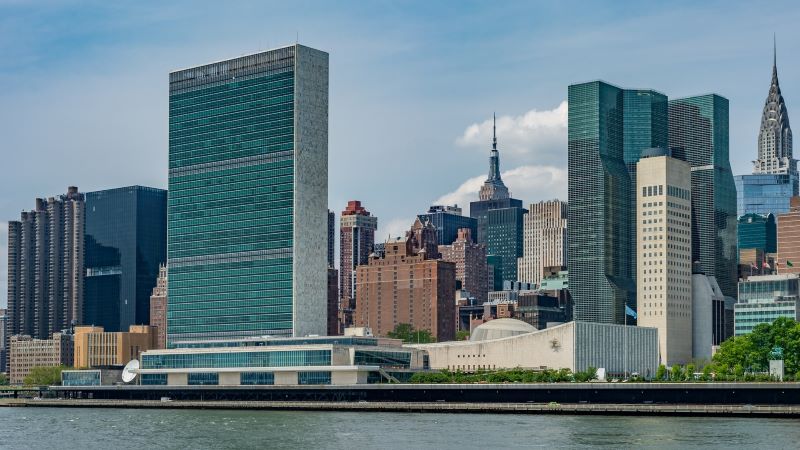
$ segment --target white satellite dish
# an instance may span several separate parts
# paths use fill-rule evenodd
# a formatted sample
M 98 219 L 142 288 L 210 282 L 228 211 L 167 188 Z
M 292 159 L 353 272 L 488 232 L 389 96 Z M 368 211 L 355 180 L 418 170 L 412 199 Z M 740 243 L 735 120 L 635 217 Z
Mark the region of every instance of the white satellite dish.
M 137 359 L 133 359 L 128 363 L 126 365 L 122 371 L 121 377 L 123 382 L 128 383 L 134 380 L 137 375 L 135 371 L 139 369 L 140 365 L 139 361 Z

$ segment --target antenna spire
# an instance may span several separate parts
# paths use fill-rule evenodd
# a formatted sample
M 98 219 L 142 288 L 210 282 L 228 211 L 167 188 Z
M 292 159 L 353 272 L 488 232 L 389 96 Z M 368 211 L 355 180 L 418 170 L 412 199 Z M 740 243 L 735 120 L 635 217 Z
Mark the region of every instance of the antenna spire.
M 497 147 L 496 128 L 496 113 L 493 112 L 493 150 L 497 151 Z
M 774 31 L 773 36 L 773 67 L 776 67 L 776 35 Z

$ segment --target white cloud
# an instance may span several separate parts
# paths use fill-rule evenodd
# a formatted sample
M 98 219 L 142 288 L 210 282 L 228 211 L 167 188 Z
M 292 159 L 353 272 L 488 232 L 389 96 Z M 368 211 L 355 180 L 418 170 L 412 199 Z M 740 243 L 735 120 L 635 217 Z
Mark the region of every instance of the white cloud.
M 538 164 L 557 165 L 565 165 L 567 150 L 567 101 L 562 101 L 556 108 L 548 110 L 541 110 L 533 109 L 519 116 L 501 116 L 497 118 L 497 131 L 498 145 L 501 155 L 501 161 L 511 161 L 513 165 L 530 163 L 533 157 Z M 469 125 L 456 141 L 459 146 L 485 152 L 491 143 L 493 122 L 490 118 L 482 122 Z
M 532 202 L 556 198 L 565 200 L 567 196 L 567 169 L 551 166 L 543 166 L 525 165 L 501 173 L 502 178 L 514 197 L 522 200 L 525 206 Z M 469 214 L 469 202 L 478 200 L 478 191 L 486 178 L 485 174 L 468 179 L 462 183 L 457 189 L 438 198 L 433 204 L 459 204 L 463 209 L 465 214 Z
M 375 241 L 380 243 L 386 241 L 388 237 L 400 237 L 405 236 L 406 231 L 410 229 L 416 217 L 407 217 L 397 218 L 387 219 L 383 225 L 379 219 L 378 229 L 376 231 Z

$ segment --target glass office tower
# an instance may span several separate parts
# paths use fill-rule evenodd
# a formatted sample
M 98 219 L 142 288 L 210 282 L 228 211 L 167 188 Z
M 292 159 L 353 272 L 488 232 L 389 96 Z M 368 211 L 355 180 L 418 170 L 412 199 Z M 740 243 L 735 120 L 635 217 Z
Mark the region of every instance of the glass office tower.
M 168 290 L 168 345 L 195 340 L 242 338 L 250 336 L 300 336 L 326 333 L 327 297 L 327 220 L 328 53 L 299 45 L 287 47 L 170 73 L 169 121 Z
M 742 216 L 748 214 L 780 214 L 788 212 L 790 208 L 789 204 L 791 197 L 799 195 L 798 190 L 798 177 L 797 172 L 781 174 L 755 174 L 734 176 L 737 193 L 737 215 Z
M 635 240 L 631 231 L 632 215 L 636 211 L 631 209 L 631 182 L 624 156 L 623 109 L 623 90 L 603 82 L 596 81 L 568 86 L 568 182 L 569 223 L 568 255 L 570 278 L 570 291 L 575 305 L 574 320 L 608 323 L 623 323 L 625 302 L 635 302 L 635 287 L 632 277 L 632 256 Z
M 437 231 L 437 240 L 439 245 L 451 245 L 457 238 L 459 229 L 466 228 L 470 229 L 472 241 L 476 242 L 478 232 L 477 229 L 477 219 L 467 216 L 462 215 L 462 210 L 457 205 L 453 206 L 445 205 L 434 205 L 429 208 L 428 213 L 417 215 L 420 220 L 432 222 Z
M 130 325 L 149 324 L 150 295 L 158 277 L 159 265 L 166 261 L 166 228 L 167 190 L 138 186 L 120 188 L 85 193 L 85 240 L 84 324 L 102 326 L 108 332 L 128 331 Z
M 764 215 L 752 213 L 738 217 L 738 245 L 740 250 L 747 249 L 760 249 L 767 253 L 777 253 L 777 228 L 775 216 L 771 214 Z
M 736 298 L 738 274 L 736 190 L 729 160 L 728 100 L 716 94 L 669 100 L 669 142 L 674 154 L 692 164 L 692 257 L 694 262 L 700 262 L 704 274 L 715 277 L 724 295 Z
M 623 107 L 623 151 L 624 159 L 631 181 L 631 192 L 630 197 L 632 214 L 630 214 L 631 223 L 630 228 L 632 242 L 636 242 L 636 190 L 637 182 L 636 172 L 637 164 L 643 151 L 652 148 L 668 148 L 668 96 L 654 90 L 634 89 L 622 89 Z M 631 253 L 631 270 L 630 279 L 636 282 L 636 269 L 637 253 L 634 248 Z M 635 310 L 634 304 L 630 304 L 630 299 L 636 297 L 634 292 L 629 297 L 629 306 Z

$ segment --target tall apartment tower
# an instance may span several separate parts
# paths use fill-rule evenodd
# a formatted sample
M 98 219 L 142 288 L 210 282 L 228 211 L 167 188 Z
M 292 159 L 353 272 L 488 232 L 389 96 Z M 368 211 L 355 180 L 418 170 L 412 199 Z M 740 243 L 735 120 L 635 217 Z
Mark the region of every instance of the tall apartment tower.
M 465 290 L 479 302 L 486 302 L 488 293 L 488 271 L 485 245 L 474 243 L 471 235 L 472 231 L 470 228 L 463 228 L 458 231 L 458 237 L 449 245 L 440 245 L 438 249 L 442 260 L 456 263 L 456 279 L 461 285 L 460 289 Z
M 499 166 L 499 152 L 497 148 L 496 127 L 493 127 L 493 139 L 490 154 L 489 175 L 479 192 L 479 201 L 470 203 L 470 216 L 477 220 L 477 242 L 487 245 L 487 255 L 492 257 L 494 269 L 494 276 L 493 289 L 502 290 L 502 281 L 517 281 L 517 259 L 522 256 L 523 246 L 523 234 L 522 218 L 526 211 L 522 206 L 521 200 L 511 198 L 510 193 L 501 178 Z
M 626 90 L 598 80 L 569 86 L 568 139 L 568 219 L 569 227 L 568 256 L 571 294 L 574 301 L 574 320 L 623 324 L 626 305 L 634 308 L 636 296 L 635 211 L 635 167 L 644 149 L 665 144 L 667 137 L 665 95 L 649 90 Z
M 339 275 L 340 305 L 341 321 L 344 328 L 352 326 L 353 322 L 352 314 L 356 306 L 356 268 L 360 265 L 367 263 L 374 246 L 375 234 L 377 227 L 377 217 L 373 216 L 362 206 L 360 201 L 354 200 L 348 202 L 347 207 L 342 211 L 340 219 L 340 258 Z
M 36 199 L 34 210 L 21 213 L 20 221 L 9 221 L 8 252 L 8 336 L 21 334 L 30 336 L 35 339 L 49 339 L 54 333 L 83 322 L 84 241 L 85 202 L 83 194 L 78 192 L 77 187 L 69 187 L 65 195 L 43 199 Z
M 85 260 L 86 272 L 84 292 L 84 323 L 102 327 L 108 332 L 126 332 L 131 325 L 148 324 L 150 315 L 150 297 L 159 275 L 159 267 L 166 262 L 167 190 L 138 186 L 130 186 L 86 193 Z
M 693 353 L 692 340 L 692 284 L 691 167 L 687 162 L 672 158 L 668 149 L 653 149 L 645 152 L 637 164 L 637 269 L 637 325 L 658 328 L 661 365 L 685 364 L 691 361 Z
M 736 299 L 738 274 L 736 189 L 729 159 L 729 139 L 728 100 L 715 94 L 669 100 L 669 145 L 675 157 L 689 162 L 692 167 L 692 262 L 699 262 L 702 270 L 706 275 L 715 277 L 723 294 Z
M 539 284 L 543 276 L 545 267 L 567 267 L 567 216 L 568 212 L 567 203 L 559 200 L 551 200 L 530 204 L 528 210 L 523 219 L 523 256 L 518 259 L 518 279 L 523 282 Z
M 167 344 L 167 298 L 168 274 L 166 266 L 162 264 L 159 268 L 159 272 L 155 287 L 153 288 L 150 299 L 149 324 L 156 329 L 156 349 L 165 349 Z
M 286 47 L 173 72 L 169 76 L 169 108 L 168 291 L 168 342 L 249 337 L 254 336 L 301 336 L 326 333 L 327 253 L 328 53 L 297 44 Z
M 393 239 L 385 244 L 386 257 L 370 259 L 368 264 L 358 266 L 357 287 L 356 292 L 357 298 L 353 324 L 360 327 L 370 327 L 376 336 L 385 336 L 399 324 L 409 324 L 419 330 L 428 330 L 439 341 L 453 340 L 455 336 L 455 279 L 456 265 L 452 262 L 430 259 L 425 252 L 417 252 L 409 232 L 406 237 Z

